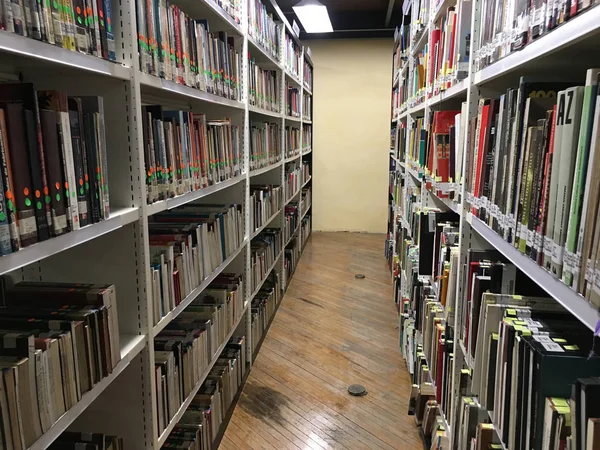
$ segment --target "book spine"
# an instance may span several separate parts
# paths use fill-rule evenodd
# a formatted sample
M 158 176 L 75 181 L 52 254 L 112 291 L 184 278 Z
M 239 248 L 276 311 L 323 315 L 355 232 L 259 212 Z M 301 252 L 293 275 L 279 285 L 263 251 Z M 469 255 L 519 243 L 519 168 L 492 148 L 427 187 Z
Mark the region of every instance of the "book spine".
M 100 38 L 100 43 L 99 47 L 101 52 L 101 57 L 108 60 L 109 59 L 108 52 L 108 47 L 106 25 L 106 21 L 104 13 L 104 2 L 109 0 L 95 0 L 98 17 L 97 21 L 99 30 Z
M 114 33 L 112 20 L 113 18 L 111 0 L 103 0 L 104 14 L 104 18 L 106 27 L 107 45 L 108 60 L 112 61 L 116 61 L 116 46 Z
M 73 4 L 71 0 L 60 0 L 62 5 L 62 14 L 61 12 L 63 27 L 63 48 L 65 48 L 74 51 L 76 50 L 75 37 L 75 29 L 73 9 Z
M 76 110 L 69 110 L 71 141 L 73 152 L 73 157 L 76 181 L 77 203 L 79 214 L 79 222 L 81 227 L 88 225 L 88 211 L 89 207 L 85 187 L 85 173 L 83 158 L 83 151 L 82 138 L 80 130 L 78 114 Z
M 85 145 L 85 158 L 87 166 L 86 175 L 86 184 L 89 185 L 89 197 L 91 208 L 91 214 L 92 222 L 96 223 L 100 221 L 101 215 L 100 211 L 101 205 L 101 193 L 99 180 L 97 176 L 100 176 L 100 171 L 98 157 L 98 151 L 97 132 L 94 117 L 92 113 L 84 113 L 83 116 Z

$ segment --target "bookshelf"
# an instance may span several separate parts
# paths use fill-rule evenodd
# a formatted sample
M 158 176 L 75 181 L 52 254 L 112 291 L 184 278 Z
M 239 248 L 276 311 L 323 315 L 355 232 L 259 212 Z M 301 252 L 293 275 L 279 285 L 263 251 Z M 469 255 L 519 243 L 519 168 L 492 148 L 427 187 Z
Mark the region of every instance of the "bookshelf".
M 591 342 L 600 322 L 600 310 L 595 294 L 597 276 L 596 227 L 590 232 L 585 208 L 594 208 L 596 159 L 598 107 L 596 102 L 598 57 L 589 49 L 596 45 L 600 31 L 599 10 L 595 2 L 559 7 L 539 23 L 531 10 L 514 11 L 517 5 L 485 0 L 436 0 L 405 3 L 403 23 L 396 29 L 391 80 L 392 95 L 388 203 L 388 235 L 385 252 L 394 281 L 394 299 L 398 307 L 400 335 L 399 343 L 414 384 L 411 401 L 427 400 L 412 410 L 427 449 L 499 448 L 554 448 L 569 441 L 573 448 L 585 448 L 587 420 L 576 397 L 582 377 L 600 375 L 600 370 L 572 372 L 543 394 L 526 389 L 521 363 L 516 358 L 509 375 L 499 373 L 496 365 L 507 361 L 499 352 L 487 360 L 485 346 L 512 345 L 510 315 L 505 306 L 494 331 L 480 339 L 483 314 L 491 305 L 515 305 L 518 324 L 525 314 L 540 318 L 544 330 L 555 330 L 545 321 L 555 313 Z M 538 415 L 552 407 L 558 413 L 584 417 L 577 424 L 577 439 L 564 436 L 552 445 L 533 436 L 552 422 L 526 423 L 512 412 L 538 399 Z M 573 141 L 549 142 L 558 127 L 555 96 L 571 86 L 586 86 L 581 95 Z M 486 285 L 500 265 L 515 270 L 517 282 L 511 288 Z M 566 147 L 568 160 L 558 173 L 571 173 L 564 183 L 564 201 L 550 195 L 555 175 L 556 165 L 563 162 Z M 537 327 L 526 320 L 514 336 L 539 333 Z M 542 403 L 547 397 L 565 398 L 571 409 Z M 547 219 L 549 202 L 558 204 L 554 224 Z M 562 327 L 557 342 L 575 340 Z M 467 430 L 465 414 L 478 415 L 471 423 L 478 425 Z M 562 151 L 558 163 L 548 156 L 554 148 Z M 554 367 L 557 372 L 567 372 L 571 365 L 565 362 Z M 582 256 L 582 241 L 594 247 Z M 539 117 L 524 107 L 541 107 Z M 476 443 L 461 441 L 464 437 L 478 438 Z M 531 19 L 523 30 L 522 16 Z M 518 136 L 510 141 L 507 128 Z M 515 132 L 515 116 L 522 122 Z M 529 355 L 528 345 L 518 355 Z M 551 223 L 555 235 L 546 235 Z M 539 101 L 532 97 L 551 96 Z
M 184 81 L 159 74 L 161 57 L 152 54 L 152 34 L 146 19 L 139 19 L 147 4 L 128 0 L 110 1 L 116 53 L 113 61 L 69 49 L 7 31 L 0 16 L 1 82 L 32 82 L 36 90 L 58 90 L 70 96 L 101 96 L 103 100 L 110 213 L 108 218 L 21 248 L 0 258 L 0 273 L 17 282 L 107 283 L 115 286 L 121 360 L 26 448 L 40 450 L 49 447 L 66 430 L 119 435 L 127 449 L 161 449 L 220 359 L 232 336 L 245 336 L 244 349 L 246 363 L 230 404 L 223 413 L 222 422 L 207 448 L 217 447 L 262 342 L 286 290 L 311 231 L 313 65 L 309 49 L 301 43 L 274 0 L 228 1 L 228 12 L 215 0 L 183 0 L 176 3 L 181 15 L 205 20 L 214 36 L 224 36 L 223 47 L 239 65 L 223 85 L 223 91 L 202 88 L 199 75 L 183 64 Z M 237 167 L 205 184 L 189 186 L 150 202 L 152 164 L 146 151 L 150 144 L 145 129 L 147 107 L 156 105 L 167 111 L 183 111 L 205 116 L 208 126 L 220 127 L 219 120 L 227 118 L 240 152 Z M 242 205 L 240 242 L 192 283 L 192 269 L 179 268 L 190 278 L 187 293 L 171 309 L 157 312 L 153 256 L 153 228 L 160 218 L 190 206 L 211 204 Z M 241 274 L 244 283 L 238 311 L 187 393 L 181 392 L 181 402 L 160 426 L 156 374 L 155 339 L 170 328 L 197 299 L 227 273 Z M 294 226 L 284 240 L 282 234 L 277 255 L 253 291 L 251 287 L 253 243 L 270 229 L 283 229 L 289 214 L 295 214 Z M 251 229 L 251 204 L 252 186 L 280 186 L 283 192 L 278 206 L 255 230 Z M 263 78 L 257 84 L 260 101 L 250 104 L 250 57 L 253 64 L 274 77 L 268 92 Z M 266 314 L 256 301 L 276 278 L 275 292 L 264 327 L 256 334 L 255 315 Z M 286 126 L 296 130 L 296 146 L 286 153 Z M 294 116 L 288 114 L 288 87 L 295 88 Z M 285 192 L 289 173 L 298 178 L 294 192 Z M 250 168 L 250 152 L 253 145 L 262 162 Z M 270 131 L 251 142 L 252 126 Z M 219 77 L 205 71 L 204 75 L 214 81 Z M 172 120 L 165 115 L 161 126 Z M 305 104 L 310 106 L 311 111 L 302 111 Z

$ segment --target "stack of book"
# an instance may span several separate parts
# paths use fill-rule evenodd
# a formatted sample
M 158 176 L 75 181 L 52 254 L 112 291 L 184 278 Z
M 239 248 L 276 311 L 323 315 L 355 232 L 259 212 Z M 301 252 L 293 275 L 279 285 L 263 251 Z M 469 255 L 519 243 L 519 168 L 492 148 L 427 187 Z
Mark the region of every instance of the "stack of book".
M 255 352 L 273 316 L 277 306 L 281 299 L 281 288 L 277 271 L 273 270 L 269 275 L 267 280 L 257 294 L 252 300 L 251 307 L 251 330 L 252 336 L 253 350 Z
M 204 205 L 188 204 L 173 210 L 152 216 L 148 224 L 149 234 L 153 308 L 155 325 L 163 317 L 177 306 L 189 295 L 224 261 L 241 246 L 244 239 L 243 212 L 243 205 Z
M 298 77 L 300 76 L 300 60 L 301 48 L 292 37 L 288 33 L 286 29 L 285 38 L 285 54 L 284 52 L 285 69 L 293 75 L 293 76 Z
M 543 1 L 535 1 L 531 4 L 527 2 L 518 2 L 506 3 L 493 0 L 485 0 L 481 6 L 479 37 L 480 46 L 474 54 L 475 70 L 479 70 L 489 65 L 513 52 L 522 48 L 576 15 L 585 11 L 596 3 L 592 1 L 547 3 Z
M 250 0 L 248 3 L 248 34 L 271 56 L 279 61 L 279 54 L 281 43 L 281 24 L 275 22 L 273 14 L 269 13 L 264 3 L 260 0 Z
M 103 97 L 67 97 L 66 93 L 55 91 L 36 91 L 32 83 L 14 84 L 0 84 L 0 158 L 3 169 L 0 178 L 0 245 L 0 255 L 6 255 L 33 244 L 109 218 L 110 214 L 107 163 L 107 143 L 105 133 Z
M 251 274 L 250 287 L 250 291 L 254 292 L 259 285 L 263 282 L 269 273 L 269 269 L 274 264 L 283 248 L 283 238 L 281 229 L 277 228 L 267 228 L 251 241 L 251 246 L 250 269 Z
M 234 38 L 222 31 L 211 33 L 208 21 L 193 18 L 187 14 L 178 6 L 167 0 L 151 0 L 147 2 L 136 2 L 136 7 L 139 59 L 142 72 L 226 98 L 238 101 L 242 100 L 241 84 L 242 56 L 240 52 L 235 50 Z M 239 17 L 239 12 L 236 7 L 228 6 Z
M 288 201 L 295 197 L 301 187 L 302 183 L 302 168 L 293 164 L 288 164 L 285 169 L 284 180 L 285 196 L 285 200 Z
M 271 218 L 282 208 L 284 202 L 283 189 L 281 186 L 266 185 L 250 185 L 250 205 L 251 209 L 250 222 L 250 230 L 255 231 L 259 228 L 266 225 Z
M 66 0 L 62 3 L 24 2 L 3 2 L 0 18 L 0 29 L 12 33 L 25 36 L 63 48 L 102 58 L 107 60 L 116 61 L 115 31 L 112 26 L 113 22 L 112 6 L 110 0 L 103 0 L 86 3 L 82 0 Z
M 300 100 L 300 89 L 288 85 L 287 88 L 286 111 L 287 116 L 296 118 L 300 118 L 300 109 L 301 105 Z
M 281 160 L 281 132 L 279 124 L 275 123 L 261 122 L 254 122 L 250 121 L 250 170 L 254 170 L 274 164 Z
M 241 335 L 232 337 L 223 350 L 197 393 L 193 398 L 189 406 L 173 429 L 162 448 L 164 449 L 181 448 L 201 450 L 212 450 L 228 410 L 242 384 L 247 367 L 245 336 Z
M 51 450 L 125 450 L 123 439 L 116 436 L 110 436 L 99 433 L 81 432 L 65 431 L 47 448 Z
M 293 238 L 287 246 L 285 250 L 284 269 L 286 283 L 290 280 L 295 270 L 297 264 L 300 258 L 301 250 L 299 241 L 297 238 Z
M 306 93 L 303 93 L 303 104 L 302 108 L 303 114 L 303 119 L 309 121 L 313 120 L 312 119 L 312 96 Z
M 277 70 L 269 70 L 260 68 L 253 59 L 249 59 L 249 104 L 253 106 L 275 112 L 280 112 L 280 91 L 279 76 Z
M 304 124 L 302 130 L 302 145 L 303 149 L 311 149 L 312 143 L 312 126 L 309 124 Z
M 301 131 L 299 128 L 291 126 L 285 126 L 285 155 L 289 158 L 294 156 L 298 154 L 301 150 L 300 142 L 301 138 Z
M 142 106 L 145 164 L 147 177 L 146 181 L 149 204 L 162 200 L 204 188 L 237 176 L 241 173 L 242 160 L 239 127 L 232 124 L 230 119 L 207 121 L 206 116 L 186 111 L 166 111 L 160 106 Z
M 2 293 L 5 307 L 0 310 L 0 335 L 0 353 L 2 360 L 2 388 L 0 394 L 0 407 L 3 448 L 27 449 L 89 391 L 104 378 L 110 375 L 121 359 L 116 293 L 114 285 L 96 285 L 76 283 L 30 282 L 13 283 L 9 278 L 4 278 Z
M 305 59 L 304 64 L 304 75 L 303 77 L 304 87 L 311 91 L 313 90 L 313 69 L 311 65 Z
M 468 0 L 460 0 L 456 6 L 450 6 L 440 18 L 431 33 L 431 44 L 432 54 L 436 58 L 430 58 L 428 64 L 428 96 L 435 95 L 451 86 L 455 83 L 467 77 L 470 51 L 470 43 L 472 2 Z
M 300 233 L 302 241 L 305 246 L 307 242 L 311 232 L 311 215 L 309 214 L 304 216 L 301 223 L 301 229 Z
M 299 224 L 300 214 L 299 203 L 291 203 L 285 207 L 285 215 L 283 225 L 283 238 L 286 243 L 290 241 L 296 230 Z
M 517 88 L 509 90 L 498 99 L 481 99 L 478 114 L 469 125 L 468 158 L 473 162 L 468 169 L 467 189 L 473 213 L 509 242 L 577 292 L 583 295 L 596 307 L 600 306 L 600 254 L 597 250 L 600 241 L 599 212 L 599 189 L 596 176 L 600 167 L 600 140 L 598 132 L 600 110 L 598 85 L 600 69 L 589 69 L 585 83 L 545 81 L 522 77 Z
M 312 202 L 312 197 L 311 190 L 310 186 L 302 189 L 301 199 L 300 204 L 300 209 L 303 215 L 304 214 L 305 214 L 311 206 Z
M 311 177 L 310 169 L 310 165 L 308 161 L 302 161 L 302 168 L 301 183 L 302 185 L 306 183 Z

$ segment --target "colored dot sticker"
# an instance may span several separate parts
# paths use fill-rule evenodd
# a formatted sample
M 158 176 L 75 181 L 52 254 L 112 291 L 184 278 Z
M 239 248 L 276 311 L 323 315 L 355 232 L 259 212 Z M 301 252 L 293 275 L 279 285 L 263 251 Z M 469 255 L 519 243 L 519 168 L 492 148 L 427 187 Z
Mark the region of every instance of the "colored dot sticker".
M 59 5 L 57 1 L 54 1 L 52 4 L 54 8 L 55 9 L 59 9 Z
M 40 210 L 42 209 L 42 204 L 39 200 L 36 204 L 37 209 Z
M 87 181 L 85 184 L 85 189 L 88 190 L 89 190 L 89 184 Z
M 83 179 L 80 179 L 79 182 L 80 186 L 83 186 Z
M 29 190 L 26 186 L 23 191 L 25 196 L 28 196 L 29 194 Z
M 40 198 L 41 194 L 42 193 L 38 190 L 35 191 L 35 196 L 36 198 Z
M 5 213 L 4 212 L 0 212 L 0 221 L 5 221 L 6 219 L 7 218 Z
M 81 196 L 82 195 L 84 194 L 84 190 L 82 186 L 79 191 Z
M 69 196 L 69 190 L 67 190 L 69 189 L 65 190 L 65 197 L 68 198 Z
M 51 197 L 49 196 L 45 196 L 45 200 L 46 204 L 49 204 L 51 200 Z
M 60 190 L 60 183 L 58 182 L 55 183 L 55 188 L 58 190 Z
M 55 197 L 57 201 L 60 201 L 61 199 L 61 197 L 59 193 L 57 193 Z
M 76 8 L 76 10 L 77 14 L 81 14 L 81 9 L 78 5 Z
M 29 207 L 30 205 L 31 207 L 31 201 L 28 197 L 26 200 L 25 198 L 25 205 Z
M 68 181 L 67 183 L 66 180 L 64 185 L 66 190 L 67 189 L 69 188 L 69 186 Z
M 89 181 L 88 174 L 85 174 L 84 179 L 87 183 L 88 179 Z
M 8 189 L 5 193 L 5 197 L 8 199 L 11 199 L 12 197 L 12 192 L 9 190 Z
M 83 21 L 82 21 L 81 17 L 77 17 L 77 22 L 80 24 L 82 24 Z
M 99 172 L 96 177 L 99 182 L 101 178 Z
M 14 209 L 14 205 L 12 201 L 13 200 L 8 200 L 7 205 L 8 209 L 11 211 L 15 210 Z
M 44 195 L 48 195 L 49 194 L 49 190 L 47 186 L 45 188 L 44 186 L 43 192 L 44 190 Z

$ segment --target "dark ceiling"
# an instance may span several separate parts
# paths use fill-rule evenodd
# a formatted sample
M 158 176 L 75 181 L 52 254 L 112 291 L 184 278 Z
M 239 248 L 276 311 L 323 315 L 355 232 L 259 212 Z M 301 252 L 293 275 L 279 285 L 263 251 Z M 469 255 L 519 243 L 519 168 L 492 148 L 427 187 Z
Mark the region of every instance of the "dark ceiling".
M 319 0 L 323 5 L 327 6 L 334 31 L 334 33 L 316 34 L 310 34 L 304 33 L 302 26 L 291 8 L 301 0 L 276 0 L 278 4 L 290 23 L 295 19 L 301 30 L 301 39 L 321 38 L 365 38 L 392 37 L 396 26 L 400 24 L 402 19 L 402 6 L 403 0 Z M 387 14 L 391 6 L 391 12 Z

